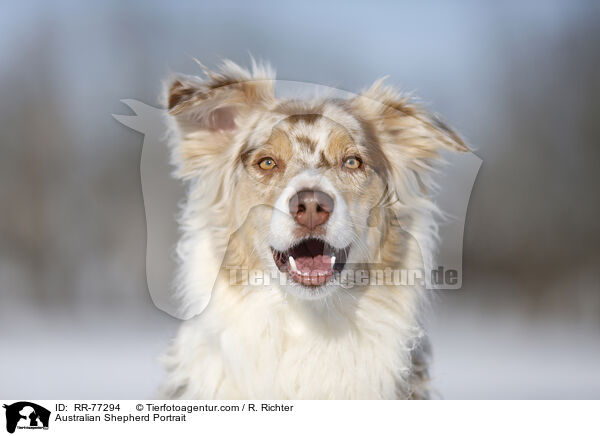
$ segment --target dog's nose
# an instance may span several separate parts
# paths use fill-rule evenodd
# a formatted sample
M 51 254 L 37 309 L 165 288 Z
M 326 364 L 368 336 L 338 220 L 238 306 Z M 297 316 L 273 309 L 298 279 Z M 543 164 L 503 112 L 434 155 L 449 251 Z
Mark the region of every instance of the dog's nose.
M 289 207 L 290 213 L 297 223 L 312 230 L 326 222 L 333 211 L 334 205 L 333 199 L 327 194 L 321 191 L 303 190 L 296 193 L 289 201 Z

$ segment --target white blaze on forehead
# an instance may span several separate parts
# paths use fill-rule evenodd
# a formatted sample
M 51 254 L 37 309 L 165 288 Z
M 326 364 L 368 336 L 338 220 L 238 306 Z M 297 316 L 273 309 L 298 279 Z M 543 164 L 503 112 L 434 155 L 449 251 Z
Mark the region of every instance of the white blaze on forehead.
M 331 132 L 332 124 L 336 124 L 338 128 L 341 128 L 347 131 L 350 136 L 356 140 L 360 140 L 361 133 L 362 129 L 359 121 L 355 117 L 338 106 L 333 104 L 328 104 L 323 112 L 323 119 L 328 120 L 329 122 L 329 132 Z M 329 144 L 325 144 L 324 148 L 328 145 Z
M 300 135 L 308 137 L 314 140 L 317 145 L 314 155 L 318 156 L 328 148 L 330 141 L 331 132 L 342 129 L 346 131 L 351 138 L 360 139 L 361 127 L 359 121 L 352 115 L 335 105 L 328 105 L 320 116 L 316 121 L 309 123 L 302 121 L 296 123 L 290 127 L 291 136 L 296 135 Z
M 305 165 L 310 168 L 315 166 L 320 162 L 321 156 L 321 151 L 327 147 L 329 135 L 331 130 L 331 125 L 327 126 L 327 123 L 320 119 L 313 123 L 309 124 L 302 121 L 287 126 L 286 132 L 292 143 L 296 147 L 296 151 L 299 152 Z M 306 138 L 316 145 L 312 148 L 307 148 L 299 138 Z
M 269 241 L 272 247 L 279 251 L 285 251 L 293 245 L 295 241 L 294 230 L 298 225 L 294 220 L 289 211 L 289 200 L 298 192 L 304 190 L 316 190 L 324 192 L 334 198 L 334 208 L 325 226 L 326 234 L 325 238 L 328 243 L 336 248 L 341 249 L 347 247 L 352 242 L 353 226 L 349 213 L 348 206 L 331 181 L 320 171 L 313 169 L 307 169 L 296 175 L 285 187 L 275 203 L 269 229 Z

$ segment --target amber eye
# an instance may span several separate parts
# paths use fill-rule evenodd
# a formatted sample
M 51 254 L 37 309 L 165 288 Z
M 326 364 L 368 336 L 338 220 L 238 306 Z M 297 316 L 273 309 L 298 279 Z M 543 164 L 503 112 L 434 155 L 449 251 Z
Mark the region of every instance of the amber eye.
M 362 162 L 359 157 L 350 156 L 352 157 L 347 157 L 344 161 L 343 165 L 347 168 L 352 170 L 360 168 L 362 164 Z
M 264 158 L 258 163 L 259 167 L 263 170 L 270 170 L 276 167 L 277 165 L 274 159 L 269 157 L 265 157 L 267 158 Z

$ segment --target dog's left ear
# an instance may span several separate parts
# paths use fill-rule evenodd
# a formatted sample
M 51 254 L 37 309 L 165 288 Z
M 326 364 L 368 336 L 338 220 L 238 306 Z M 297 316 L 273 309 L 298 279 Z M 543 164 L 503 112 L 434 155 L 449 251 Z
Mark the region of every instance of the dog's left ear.
M 179 168 L 178 174 L 183 178 L 190 178 L 197 174 L 197 168 L 205 167 L 213 160 L 217 160 L 227 151 L 235 134 L 248 118 L 249 113 L 258 108 L 266 106 L 274 100 L 274 74 L 268 66 L 254 64 L 251 72 L 230 61 L 225 61 L 219 72 L 215 72 L 205 69 L 206 80 L 193 76 L 174 76 L 167 85 L 165 97 L 168 113 L 174 122 L 174 130 L 179 134 L 174 147 L 173 161 Z
M 444 149 L 462 152 L 470 151 L 463 139 L 437 116 L 426 111 L 403 96 L 390 86 L 383 85 L 384 79 L 379 79 L 369 88 L 351 101 L 352 107 L 366 120 L 374 125 L 385 151 L 389 153 L 397 152 L 408 158 L 420 160 L 429 160 L 437 158 L 440 150 Z

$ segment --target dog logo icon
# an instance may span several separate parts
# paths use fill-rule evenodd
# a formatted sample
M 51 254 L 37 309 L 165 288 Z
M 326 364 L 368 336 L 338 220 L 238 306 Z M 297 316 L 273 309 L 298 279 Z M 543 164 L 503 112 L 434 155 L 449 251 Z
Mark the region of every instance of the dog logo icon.
M 14 433 L 16 429 L 48 429 L 50 416 L 51 412 L 43 407 L 31 402 L 22 401 L 7 405 L 2 406 L 6 409 L 6 430 L 10 433 Z

